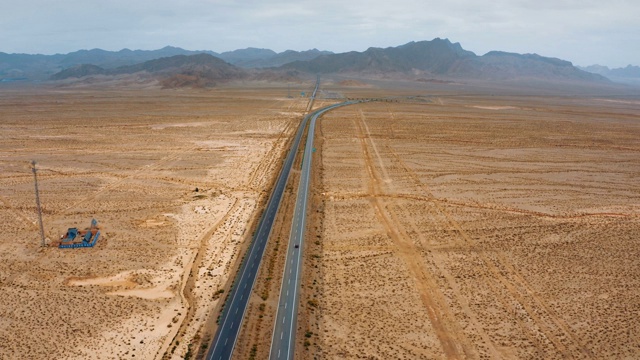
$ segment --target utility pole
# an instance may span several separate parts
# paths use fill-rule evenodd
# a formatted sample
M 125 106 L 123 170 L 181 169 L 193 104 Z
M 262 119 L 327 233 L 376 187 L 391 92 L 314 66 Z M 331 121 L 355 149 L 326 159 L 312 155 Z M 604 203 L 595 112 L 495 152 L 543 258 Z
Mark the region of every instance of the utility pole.
M 40 228 L 41 240 L 41 246 L 45 248 L 45 239 L 43 226 L 42 215 L 41 206 L 39 196 L 38 184 L 37 180 L 36 169 L 36 161 L 32 159 L 31 165 L 32 163 L 32 170 L 34 175 L 35 187 L 35 193 L 38 215 Z

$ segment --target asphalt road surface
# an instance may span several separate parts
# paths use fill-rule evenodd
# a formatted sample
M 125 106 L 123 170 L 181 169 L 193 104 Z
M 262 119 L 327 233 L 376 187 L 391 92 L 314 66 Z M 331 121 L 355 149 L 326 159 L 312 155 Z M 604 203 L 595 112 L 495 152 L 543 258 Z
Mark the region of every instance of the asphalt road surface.
M 304 233 L 308 195 L 315 124 L 318 117 L 324 113 L 335 108 L 353 104 L 358 101 L 351 101 L 329 106 L 316 111 L 312 115 L 305 148 L 301 176 L 297 196 L 285 263 L 280 295 L 270 352 L 270 360 L 289 359 L 293 358 L 295 347 L 295 339 L 301 275 L 301 263 L 304 246 Z
M 300 125 L 291 148 L 280 173 L 266 208 L 261 218 L 251 243 L 230 292 L 229 297 L 220 319 L 220 325 L 209 349 L 206 358 L 208 360 L 230 359 L 232 355 L 258 271 L 264 252 L 281 200 L 299 144 L 311 114 L 305 117 Z M 308 108 L 312 106 L 320 81 L 318 77 Z

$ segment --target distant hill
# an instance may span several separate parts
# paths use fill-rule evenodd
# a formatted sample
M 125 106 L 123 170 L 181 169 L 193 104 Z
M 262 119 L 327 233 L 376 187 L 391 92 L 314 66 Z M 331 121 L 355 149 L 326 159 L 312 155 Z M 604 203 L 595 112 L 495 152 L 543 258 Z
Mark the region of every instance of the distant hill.
M 260 61 L 271 58 L 277 55 L 275 51 L 268 49 L 253 48 L 249 47 L 251 48 L 241 49 L 220 53 L 218 57 L 234 65 L 244 67 L 245 63 Z
M 566 61 L 555 58 L 544 57 L 536 54 L 521 54 L 493 51 L 482 56 L 470 58 L 458 63 L 449 73 L 457 77 L 466 77 L 495 80 L 524 79 L 540 79 L 576 81 L 584 81 L 607 82 L 607 79 L 601 76 L 583 71 L 573 66 L 571 62 Z
M 321 55 L 332 53 L 325 51 L 320 51 L 316 49 L 299 52 L 290 50 L 280 53 L 267 49 L 249 48 L 220 53 L 205 50 L 199 51 L 191 51 L 176 47 L 168 46 L 158 50 L 133 50 L 125 49 L 118 51 L 108 51 L 100 49 L 81 50 L 66 54 L 45 55 L 15 54 L 8 54 L 0 52 L 0 79 L 19 78 L 30 80 L 47 80 L 53 75 L 69 68 L 72 73 L 78 73 L 78 66 L 93 65 L 105 69 L 112 69 L 124 66 L 138 64 L 152 60 L 179 55 L 186 55 L 207 54 L 215 56 L 233 65 L 246 68 L 255 68 L 276 67 L 292 61 L 301 60 L 309 60 Z M 85 66 L 84 70 L 89 72 L 89 68 Z
M 133 50 L 125 49 L 115 52 L 98 49 L 88 50 L 82 50 L 70 53 L 64 56 L 59 64 L 64 67 L 68 67 L 80 64 L 90 64 L 99 66 L 105 68 L 113 68 L 141 63 L 147 61 L 165 57 L 169 57 L 177 55 L 192 55 L 204 53 L 215 56 L 217 56 L 216 52 L 208 51 L 191 51 L 176 47 L 167 46 L 157 50 Z
M 63 69 L 60 63 L 64 55 L 40 55 L 18 54 L 8 54 L 0 52 L 0 79 L 5 78 L 25 78 L 29 80 L 42 80 L 46 79 L 53 74 Z
M 243 72 L 242 70 L 214 56 L 207 54 L 198 54 L 194 55 L 179 55 L 147 61 L 143 63 L 132 65 L 119 67 L 108 71 L 108 74 L 130 74 L 143 71 L 154 73 L 172 72 L 177 69 L 182 70 L 211 70 L 215 69 L 220 76 L 233 76 Z
M 447 40 L 435 39 L 431 41 L 412 42 L 398 47 L 380 48 L 370 48 L 363 52 L 352 52 L 324 55 L 309 61 L 296 61 L 282 66 L 286 68 L 291 68 L 314 73 L 345 73 L 349 72 L 360 73 L 372 73 L 408 72 L 414 69 L 432 72 L 438 74 L 445 74 L 457 60 L 475 56 L 472 52 L 466 51 L 457 43 L 453 44 Z
M 297 61 L 284 65 L 283 68 L 292 69 L 314 73 L 358 73 L 381 74 L 397 73 L 408 74 L 416 73 L 444 77 L 500 80 L 519 79 L 548 79 L 574 81 L 589 81 L 606 82 L 606 78 L 577 69 L 569 62 L 558 59 L 545 57 L 534 54 L 517 54 L 493 51 L 481 56 L 463 49 L 459 43 L 452 43 L 447 39 L 437 38 L 431 41 L 411 42 L 402 46 L 385 48 L 370 48 L 363 52 L 352 52 L 321 56 L 309 61 Z
M 11 77 L 25 77 L 31 80 L 46 80 L 52 75 L 66 69 L 82 65 L 91 64 L 106 69 L 110 69 L 127 65 L 132 65 L 155 59 L 177 55 L 191 55 L 205 53 L 216 56 L 216 53 L 209 51 L 191 51 L 168 46 L 158 50 L 133 50 L 125 49 L 118 51 L 107 51 L 99 49 L 81 50 L 66 54 L 44 55 L 12 54 L 0 53 L 0 78 Z
M 166 88 L 187 87 L 194 87 L 198 88 L 207 87 L 212 87 L 218 84 L 247 77 L 248 75 L 244 70 L 230 64 L 216 57 L 206 54 L 198 54 L 189 56 L 180 55 L 148 61 L 142 64 L 117 68 L 113 72 L 116 74 L 131 74 L 143 71 L 154 74 L 160 78 L 161 85 Z
M 636 66 L 630 65 L 624 68 L 619 68 L 611 69 L 606 66 L 596 65 L 593 65 L 585 67 L 578 67 L 582 70 L 592 73 L 598 74 L 606 77 L 616 82 L 629 84 L 636 85 L 640 85 L 640 66 Z
M 311 60 L 323 55 L 333 54 L 332 52 L 315 49 L 304 51 L 287 50 L 278 54 L 272 50 L 250 48 L 237 51 L 221 53 L 219 57 L 224 60 L 234 65 L 246 68 L 257 68 L 278 67 L 291 62 Z
M 103 68 L 95 65 L 89 64 L 83 64 L 81 65 L 77 65 L 70 68 L 64 70 L 51 76 L 51 80 L 61 80 L 69 78 L 78 78 L 93 75 L 104 75 L 108 72 Z
M 274 69 L 262 70 L 248 70 L 235 66 L 209 54 L 197 54 L 195 55 L 179 55 L 147 61 L 136 65 L 123 66 L 113 69 L 106 69 L 93 65 L 87 64 L 75 66 L 64 70 L 51 76 L 51 80 L 72 80 L 80 79 L 90 76 L 102 76 L 105 80 L 118 76 L 134 76 L 156 79 L 163 88 L 175 88 L 186 87 L 199 88 L 212 87 L 225 82 L 242 79 L 248 79 L 268 81 L 293 82 L 300 80 L 299 72 L 295 71 Z

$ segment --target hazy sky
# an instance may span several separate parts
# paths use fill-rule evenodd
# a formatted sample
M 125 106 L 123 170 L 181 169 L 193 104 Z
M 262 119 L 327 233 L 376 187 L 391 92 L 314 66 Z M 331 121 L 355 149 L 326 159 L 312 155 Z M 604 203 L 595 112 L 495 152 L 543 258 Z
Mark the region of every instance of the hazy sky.
M 397 46 L 411 41 L 430 40 L 436 37 L 447 38 L 480 55 L 492 50 L 537 54 L 565 59 L 579 65 L 601 64 L 619 68 L 628 64 L 640 65 L 640 0 L 495 0 L 491 1 L 457 0 L 241 0 L 0 0 L 0 52 L 16 53 L 65 53 L 81 49 L 101 48 L 106 50 L 135 49 L 155 49 L 170 45 L 192 50 L 211 50 L 219 52 L 249 47 L 269 48 L 276 51 L 318 49 L 339 52 L 354 50 L 362 51 L 371 46 L 380 47 Z

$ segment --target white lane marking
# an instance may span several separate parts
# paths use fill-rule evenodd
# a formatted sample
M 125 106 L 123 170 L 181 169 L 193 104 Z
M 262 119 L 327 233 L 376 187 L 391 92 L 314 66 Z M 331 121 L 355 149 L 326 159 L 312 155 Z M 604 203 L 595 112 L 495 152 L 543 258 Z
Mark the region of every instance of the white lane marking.
M 264 232 L 266 228 L 265 227 L 265 226 L 267 222 L 262 222 L 260 225 L 257 233 L 260 234 Z M 221 328 L 224 328 L 226 324 L 229 319 L 229 316 L 225 316 L 221 326 Z M 252 245 L 250 248 L 250 254 L 256 254 L 255 251 L 257 251 L 256 247 Z M 240 277 L 240 279 L 241 279 L 245 278 L 246 270 L 247 272 L 247 267 L 244 267 L 244 268 Z M 235 291 L 234 294 L 233 298 L 231 299 L 231 303 L 232 305 L 235 301 L 237 294 L 238 296 L 238 291 Z M 214 353 L 216 349 L 220 340 L 219 338 L 216 343 L 215 345 L 214 343 Z M 281 182 L 281 178 L 279 178 L 278 181 Z M 271 205 L 268 205 L 269 208 L 272 208 Z M 242 295 L 241 300 L 244 299 Z M 254 280 L 255 282 L 255 277 Z
M 292 237 L 289 239 L 297 239 L 302 237 L 301 230 L 305 224 L 305 212 L 308 199 L 305 195 L 298 198 L 302 197 L 302 201 L 296 203 L 296 208 L 298 208 L 298 204 L 302 204 L 298 213 L 303 218 L 299 219 L 296 219 L 296 227 L 292 227 Z M 298 195 L 308 194 L 309 190 L 309 172 L 311 161 L 303 163 L 304 167 L 301 183 L 304 183 L 304 189 L 299 187 Z M 318 117 L 329 110 L 341 106 L 353 104 L 350 102 L 336 106 L 332 106 L 314 115 L 310 125 L 310 132 L 307 137 L 307 144 L 313 144 L 313 136 L 315 123 Z M 296 280 L 300 271 L 300 265 L 301 252 L 298 251 L 296 267 Z M 286 349 L 288 354 L 292 343 L 293 331 L 291 330 L 289 334 L 289 347 Z M 311 147 L 308 146 L 304 149 L 308 159 L 311 159 Z M 290 321 L 290 327 L 292 330 L 294 325 L 293 316 L 296 314 L 292 314 L 292 321 Z M 297 287 L 294 287 L 294 302 L 297 295 Z M 281 351 L 279 347 L 278 354 L 278 360 L 281 355 Z M 288 304 L 285 301 L 285 310 Z M 281 287 L 281 295 L 284 288 Z M 287 289 L 287 297 L 289 296 L 289 292 Z M 285 323 L 285 319 L 283 317 L 283 324 Z M 293 265 L 293 258 L 290 263 Z M 292 308 L 295 309 L 295 302 Z M 284 358 L 289 358 L 289 354 Z M 292 268 L 290 268 L 290 273 L 292 272 Z M 288 314 L 284 314 L 285 318 Z
M 283 332 L 282 330 L 280 339 L 282 340 L 283 338 Z
M 225 344 L 224 345 L 226 346 L 229 338 L 227 337 L 225 341 Z

